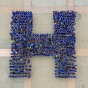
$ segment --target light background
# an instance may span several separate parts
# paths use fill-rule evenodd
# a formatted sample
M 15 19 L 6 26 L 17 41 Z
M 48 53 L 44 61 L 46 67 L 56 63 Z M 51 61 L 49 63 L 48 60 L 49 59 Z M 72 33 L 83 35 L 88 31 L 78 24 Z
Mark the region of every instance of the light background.
M 29 80 L 25 79 L 11 79 L 8 77 L 9 73 L 9 61 L 10 57 L 5 55 L 5 52 L 1 54 L 3 54 L 2 56 L 0 53 L 0 88 L 83 88 L 88 88 L 88 52 L 85 51 L 88 51 L 88 6 L 88 0 L 31 0 L 0 0 L 0 49 L 1 49 L 0 51 L 6 49 L 10 49 L 10 45 L 11 43 L 9 34 L 10 30 L 11 14 L 12 11 L 20 10 L 20 11 L 24 10 L 25 11 L 32 11 L 33 13 L 34 27 L 33 32 L 36 33 L 53 33 L 53 23 L 52 14 L 54 10 L 58 10 L 56 11 L 63 10 L 69 10 L 69 9 L 77 11 L 78 15 L 77 14 L 76 25 L 76 29 L 75 31 L 77 40 L 76 41 L 77 60 L 77 77 L 73 83 L 74 86 L 71 86 L 69 87 L 69 80 L 71 81 L 71 79 L 63 79 L 60 78 L 58 79 L 54 77 L 54 58 L 50 57 L 33 57 L 31 61 L 32 65 L 32 76 Z M 28 82 L 29 86 L 25 86 L 27 85 L 26 82 Z M 81 49 L 81 54 L 80 52 Z

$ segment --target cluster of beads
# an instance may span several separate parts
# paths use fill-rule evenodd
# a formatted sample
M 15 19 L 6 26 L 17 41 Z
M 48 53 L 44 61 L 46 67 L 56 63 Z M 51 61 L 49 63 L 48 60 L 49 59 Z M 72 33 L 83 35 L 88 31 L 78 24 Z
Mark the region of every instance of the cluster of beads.
M 12 16 L 11 29 L 10 33 L 12 42 L 11 47 L 12 54 L 11 52 L 10 66 L 9 69 L 10 67 L 10 75 L 8 75 L 12 78 L 19 78 L 26 77 L 30 78 L 31 74 L 31 69 L 30 56 L 28 59 L 27 54 L 27 52 L 28 50 L 26 45 L 28 41 L 28 37 L 32 36 L 31 35 L 32 29 L 33 29 L 33 25 L 32 12 L 16 11 L 17 12 L 12 12 Z
M 53 43 L 57 45 L 54 45 L 57 47 L 55 51 L 56 52 L 55 55 L 56 53 L 54 60 L 55 58 L 55 77 L 60 78 L 76 78 L 75 74 L 76 70 L 76 66 L 75 64 L 76 60 L 75 53 L 75 36 L 74 29 L 75 31 L 75 26 L 76 12 L 72 11 L 63 11 L 59 12 L 55 11 L 53 12 L 54 28 L 54 32 Z
M 63 78 L 74 77 L 75 79 L 76 65 L 73 63 L 77 60 L 74 59 L 76 59 L 74 55 L 75 53 L 75 35 L 74 31 L 75 27 L 75 23 L 76 13 L 73 11 L 64 11 L 58 12 L 54 11 L 53 13 L 54 27 L 54 33 L 52 34 L 34 34 L 32 33 L 33 27 L 33 19 L 32 12 L 18 11 L 12 13 L 11 31 L 10 32 L 12 42 L 11 47 L 11 51 L 12 51 L 11 55 L 10 66 L 10 77 L 13 78 L 17 78 L 26 77 L 30 78 L 31 74 L 31 67 L 30 58 L 33 56 L 37 56 L 35 55 L 42 56 L 53 56 L 55 60 L 55 77 L 59 77 Z

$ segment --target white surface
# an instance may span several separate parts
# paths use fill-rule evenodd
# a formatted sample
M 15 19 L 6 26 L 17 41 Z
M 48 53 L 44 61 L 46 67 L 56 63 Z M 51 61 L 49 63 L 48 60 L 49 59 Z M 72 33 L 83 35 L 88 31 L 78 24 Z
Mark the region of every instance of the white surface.
M 76 47 L 80 49 L 87 49 L 88 47 L 87 43 L 88 45 L 88 15 L 80 15 L 78 20 L 76 22 L 76 31 L 75 29 L 76 35 Z
M 66 6 L 66 0 L 56 0 L 56 6 Z
M 24 4 L 24 0 L 14 0 L 14 6 L 23 6 Z
M 32 88 L 37 88 L 35 87 L 40 88 L 55 88 L 59 87 L 63 88 L 67 88 L 67 79 L 58 79 L 54 77 L 54 69 L 55 71 L 54 66 L 54 58 L 48 57 L 33 57 L 32 60 Z
M 5 57 L 1 58 L 0 56 L 0 88 L 23 88 L 23 84 L 24 80 L 22 79 L 13 79 L 9 78 L 9 61 L 10 57 Z
M 84 6 L 85 4 L 85 0 L 74 0 L 75 2 L 75 6 Z
M 85 0 L 85 6 L 88 6 L 88 0 Z
M 87 88 L 88 86 L 88 82 L 87 84 L 88 80 L 88 57 L 77 57 L 77 72 L 78 70 L 77 75 L 76 84 L 76 88 Z
M 32 6 L 42 6 L 42 1 L 40 0 L 32 0 Z
M 48 3 L 47 0 L 42 0 L 42 6 L 55 6 L 55 0 L 48 0 Z
M 75 4 L 75 6 L 88 6 L 88 0 L 74 0 Z
M 0 6 L 13 6 L 13 4 L 14 0 L 0 0 Z
M 47 6 L 66 6 L 66 0 L 48 0 L 48 3 L 47 0 L 32 0 L 32 6 L 44 6 L 42 7 Z
M 47 33 L 52 34 L 53 32 L 53 24 L 54 26 L 52 16 L 53 12 L 52 14 L 43 14 L 45 15 L 38 14 L 34 14 L 33 16 L 33 20 L 34 24 L 33 22 L 34 26 L 33 33 L 39 33 L 37 34 L 41 33 L 45 33 L 46 34 Z

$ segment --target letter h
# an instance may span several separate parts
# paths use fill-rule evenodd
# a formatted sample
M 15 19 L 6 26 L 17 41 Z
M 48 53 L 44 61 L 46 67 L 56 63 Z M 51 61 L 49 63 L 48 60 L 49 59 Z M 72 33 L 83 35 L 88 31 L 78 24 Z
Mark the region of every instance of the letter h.
M 75 74 L 76 70 L 76 66 L 75 64 L 76 60 L 75 53 L 75 34 L 74 29 L 75 31 L 75 26 L 76 12 L 72 11 L 59 11 L 61 12 L 54 11 L 53 14 L 54 28 L 54 32 L 51 34 L 36 34 L 32 33 L 33 27 L 33 17 L 32 12 L 22 11 L 15 11 L 17 12 L 12 12 L 12 16 L 11 29 L 10 33 L 12 42 L 11 47 L 11 51 L 10 68 L 10 73 L 9 77 L 14 78 L 19 78 L 26 77 L 30 78 L 31 74 L 31 67 L 30 58 L 32 58 L 32 56 L 37 56 L 35 55 L 42 56 L 50 56 L 54 57 L 55 63 L 55 77 L 60 78 L 76 78 Z

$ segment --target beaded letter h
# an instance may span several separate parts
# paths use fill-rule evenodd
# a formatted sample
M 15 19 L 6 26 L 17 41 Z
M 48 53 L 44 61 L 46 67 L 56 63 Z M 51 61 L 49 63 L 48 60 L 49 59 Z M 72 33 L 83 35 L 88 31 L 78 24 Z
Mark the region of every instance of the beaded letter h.
M 75 35 L 74 31 L 75 29 L 75 25 L 76 13 L 73 11 L 59 11 L 61 12 L 54 11 L 53 14 L 54 26 L 54 30 L 53 34 L 36 34 L 32 33 L 33 27 L 33 17 L 32 12 L 22 11 L 15 11 L 17 12 L 12 12 L 12 16 L 11 29 L 10 33 L 12 42 L 11 47 L 11 51 L 12 51 L 11 55 L 10 64 L 10 73 L 9 77 L 14 78 L 19 78 L 26 77 L 30 78 L 31 74 L 31 69 L 30 58 L 32 58 L 32 56 L 37 56 L 35 55 L 42 56 L 50 56 L 54 57 L 55 61 L 55 77 L 60 78 L 76 78 L 75 74 L 76 70 L 76 66 L 75 64 L 76 60 L 75 53 Z

